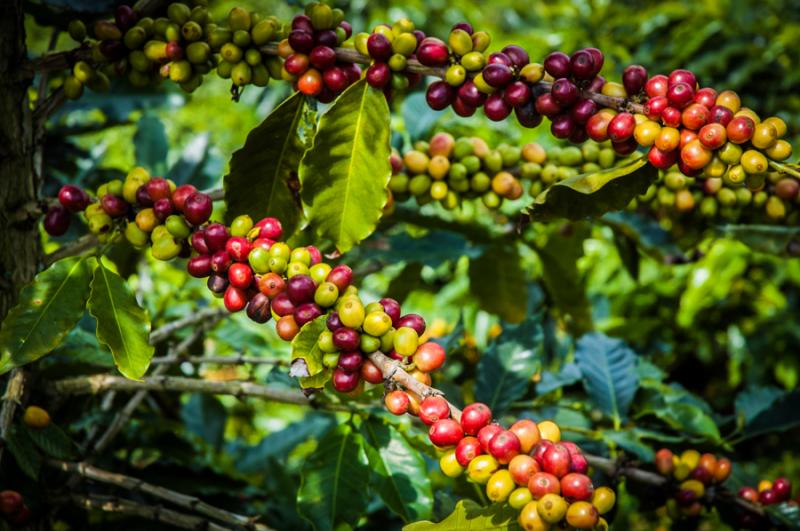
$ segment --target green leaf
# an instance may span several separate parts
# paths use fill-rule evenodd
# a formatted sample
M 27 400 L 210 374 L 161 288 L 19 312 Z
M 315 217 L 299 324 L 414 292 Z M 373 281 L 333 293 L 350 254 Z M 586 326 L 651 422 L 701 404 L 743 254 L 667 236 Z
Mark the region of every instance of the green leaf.
M 525 319 L 527 312 L 527 291 L 520 288 L 526 285 L 526 278 L 520 263 L 520 257 L 515 247 L 508 245 L 494 245 L 486 250 L 479 258 L 470 262 L 469 274 L 471 290 L 478 300 L 482 309 L 498 315 L 505 321 L 512 323 L 520 323 Z
M 39 273 L 30 284 L 26 285 L 21 291 L 17 305 L 13 307 L 3 321 L 0 330 L 0 375 L 16 367 L 32 362 L 49 353 L 61 343 L 64 338 L 83 316 L 88 298 L 93 258 L 74 257 L 57 261 L 47 269 Z
M 102 261 L 98 261 L 94 272 L 88 306 L 90 314 L 97 320 L 96 334 L 99 342 L 110 349 L 119 370 L 123 375 L 131 379 L 139 379 L 146 373 L 155 349 L 148 343 L 151 326 L 150 319 L 147 311 L 139 306 L 132 291 L 126 282 L 118 275 L 104 266 Z
M 155 115 L 147 113 L 140 118 L 134 138 L 134 144 L 137 164 L 146 168 L 153 174 L 163 174 L 166 169 L 168 150 L 168 140 L 164 123 Z
M 800 508 L 797 504 L 781 503 L 765 507 L 765 511 L 769 518 L 774 524 L 784 526 L 789 529 L 800 529 Z
M 624 209 L 636 195 L 644 194 L 648 187 L 658 176 L 658 170 L 649 164 L 646 157 L 641 157 L 625 165 L 569 178 L 555 184 L 540 194 L 531 205 L 522 211 L 535 221 L 542 221 L 560 218 L 575 220 L 591 217 L 598 217 L 610 211 Z
M 506 504 L 492 504 L 488 507 L 482 507 L 472 500 L 463 500 L 458 502 L 453 513 L 439 523 L 435 523 L 428 521 L 418 522 L 404 527 L 402 531 L 517 531 L 521 529 L 517 523 L 518 512 Z
M 42 459 L 36 449 L 36 445 L 32 439 L 28 431 L 18 425 L 14 425 L 6 437 L 6 446 L 15 459 L 22 472 L 35 480 L 39 480 L 39 470 L 41 466 Z
M 285 236 L 289 237 L 297 231 L 302 221 L 302 211 L 290 184 L 290 179 L 296 178 L 296 173 L 306 146 L 299 133 L 301 120 L 307 108 L 305 97 L 298 91 L 281 104 L 258 126 L 250 132 L 242 148 L 233 153 L 230 163 L 230 173 L 224 177 L 227 222 L 239 215 L 246 214 L 257 220 L 266 216 L 274 216 L 281 220 Z
M 114 364 L 113 357 L 109 355 L 109 352 L 100 346 L 95 335 L 79 327 L 70 331 L 59 346 L 52 353 L 57 356 L 57 360 L 53 362 L 53 366 L 57 366 L 62 363 L 86 364 L 106 368 L 113 368 Z M 48 363 L 55 358 L 48 357 Z
M 372 415 L 361 424 L 361 432 L 366 443 L 365 447 L 374 481 L 375 489 L 388 508 L 407 522 L 430 517 L 433 509 L 433 492 L 424 458 L 405 438 L 394 426 Z
M 367 506 L 370 471 L 361 435 L 355 432 L 349 424 L 341 424 L 327 434 L 320 442 L 313 454 L 305 461 L 301 474 L 301 486 L 297 495 L 297 510 L 317 530 L 325 530 L 334 529 L 339 522 L 354 523 L 362 516 Z
M 615 233 L 623 235 L 634 240 L 639 247 L 649 254 L 653 255 L 660 259 L 669 256 L 683 256 L 683 252 L 674 242 L 671 235 L 659 225 L 657 220 L 649 216 L 634 212 L 623 211 L 621 212 L 611 212 L 604 215 L 601 221 L 612 227 Z
M 61 428 L 53 423 L 51 423 L 44 429 L 25 428 L 30 438 L 43 453 L 53 458 L 65 460 L 77 459 L 78 455 L 78 450 L 75 444 Z
M 769 433 L 780 432 L 800 426 L 800 391 L 792 391 L 779 398 L 772 403 L 769 408 L 764 410 L 749 422 L 746 426 L 745 435 L 749 438 Z
M 575 359 L 584 379 L 584 385 L 592 403 L 613 419 L 616 429 L 626 416 L 639 385 L 638 375 L 636 371 L 636 355 L 623 341 L 610 338 L 601 333 L 590 333 L 581 337 L 576 344 Z
M 589 231 L 582 226 L 565 233 L 553 232 L 549 234 L 546 244 L 537 250 L 539 258 L 542 264 L 542 280 L 549 296 L 553 301 L 558 309 L 567 319 L 571 331 L 576 335 L 592 329 L 592 317 L 589 303 L 584 286 L 584 282 L 577 267 L 577 262 L 583 255 L 583 240 L 589 236 Z
M 612 442 L 627 452 L 634 455 L 643 462 L 652 462 L 654 458 L 655 454 L 650 445 L 642 441 L 642 434 L 635 428 L 623 431 L 602 430 L 601 435 L 604 440 Z
M 391 174 L 389 159 L 390 151 L 389 109 L 382 91 L 370 87 L 363 79 L 348 88 L 322 117 L 312 146 L 303 156 L 299 172 L 302 189 L 301 195 L 310 223 L 319 235 L 332 241 L 340 252 L 346 252 L 373 232 L 382 214 L 382 210 L 387 200 L 387 187 Z
M 716 443 L 720 441 L 719 429 L 713 419 L 698 406 L 689 403 L 679 402 L 661 403 L 641 411 L 638 415 L 652 414 L 664 422 L 678 433 L 694 436 L 698 436 Z
M 508 327 L 481 358 L 477 370 L 478 375 L 475 386 L 476 399 L 487 404 L 497 417 L 503 412 L 516 400 L 524 396 L 536 371 L 540 368 L 544 349 L 544 336 L 541 324 L 542 315 L 536 314 L 517 326 Z
M 211 447 L 219 449 L 224 441 L 224 433 L 227 420 L 227 410 L 217 397 L 206 394 L 194 393 L 181 408 L 181 417 L 188 431 L 203 439 Z
M 765 253 L 783 256 L 789 256 L 788 247 L 794 242 L 800 242 L 800 227 L 764 225 L 742 225 L 728 224 L 717 227 L 717 232 L 722 236 L 742 242 L 753 250 Z
M 579 382 L 582 378 L 581 372 L 577 365 L 573 363 L 569 363 L 562 366 L 558 372 L 546 371 L 542 371 L 541 379 L 536 385 L 537 394 L 542 395 L 572 384 Z
M 769 410 L 777 400 L 784 396 L 785 392 L 776 387 L 751 385 L 737 395 L 735 400 L 735 404 L 737 413 L 742 419 L 746 426 L 763 412 Z
M 328 372 L 322 363 L 323 353 L 319 348 L 318 344 L 318 340 L 321 333 L 326 330 L 326 316 L 324 315 L 317 318 L 313 321 L 304 325 L 292 341 L 292 365 L 295 365 L 296 360 L 304 360 L 306 372 L 298 375 L 302 379 L 306 379 L 305 383 L 301 380 L 302 387 L 321 387 L 321 385 L 311 385 L 318 382 L 309 380 L 309 377 L 313 377 Z

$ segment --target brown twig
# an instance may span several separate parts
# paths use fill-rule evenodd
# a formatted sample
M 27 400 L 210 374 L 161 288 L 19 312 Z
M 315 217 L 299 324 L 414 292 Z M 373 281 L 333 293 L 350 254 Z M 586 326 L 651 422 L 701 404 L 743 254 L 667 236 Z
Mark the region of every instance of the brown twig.
M 180 319 L 178 319 L 158 328 L 151 332 L 149 340 L 150 344 L 154 345 L 167 339 L 178 330 L 194 325 L 209 322 L 209 321 L 216 322 L 222 317 L 229 315 L 225 309 L 208 307 L 197 311 Z
M 138 517 L 168 524 L 182 529 L 216 531 L 230 531 L 232 528 L 214 523 L 205 518 L 186 514 L 156 506 L 145 505 L 126 499 L 109 496 L 93 495 L 84 496 L 78 495 L 73 495 L 69 498 L 76 505 L 88 510 L 92 509 Z
M 55 251 L 44 256 L 43 261 L 44 265 L 48 266 L 61 259 L 80 255 L 98 245 L 99 241 L 96 235 L 92 234 L 87 234 L 68 244 L 61 247 Z
M 238 528 L 251 529 L 259 531 L 269 531 L 268 527 L 258 523 L 252 518 L 234 513 L 208 504 L 194 496 L 188 495 L 129 476 L 100 469 L 84 462 L 70 462 L 51 459 L 46 461 L 47 465 L 63 471 L 79 475 L 90 480 L 116 486 L 130 491 L 152 496 L 171 503 L 182 508 L 201 514 L 222 523 Z
M 156 376 L 146 377 L 141 381 L 130 380 L 118 375 L 96 375 L 75 377 L 49 382 L 45 392 L 52 395 L 79 395 L 96 394 L 111 390 L 134 392 L 143 390 L 150 391 L 184 392 L 229 395 L 240 397 L 255 397 L 277 402 L 301 405 L 310 405 L 310 401 L 302 392 L 241 381 L 214 381 L 172 376 Z
M 15 368 L 10 374 L 7 383 L 5 392 L 2 398 L 2 408 L 0 408 L 0 463 L 2 462 L 2 458 L 5 446 L 5 442 L 12 423 L 17 406 L 21 406 L 25 388 L 25 382 L 26 378 L 25 371 L 21 368 Z
M 248 356 L 241 354 L 230 356 L 202 356 L 182 357 L 178 359 L 174 359 L 170 356 L 166 356 L 158 358 L 153 358 L 150 365 L 161 365 L 165 364 L 170 365 L 177 363 L 188 363 L 196 365 L 204 364 L 223 365 L 274 365 L 278 366 L 287 365 L 286 361 L 273 359 L 267 359 L 255 356 Z

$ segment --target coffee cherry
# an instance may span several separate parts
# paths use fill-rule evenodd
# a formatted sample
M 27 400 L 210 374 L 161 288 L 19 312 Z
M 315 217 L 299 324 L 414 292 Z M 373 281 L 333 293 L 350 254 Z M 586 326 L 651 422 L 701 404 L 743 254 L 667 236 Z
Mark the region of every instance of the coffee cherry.
M 693 140 L 683 147 L 680 152 L 681 160 L 690 170 L 699 170 L 710 164 L 713 153 L 698 140 Z
M 60 204 L 72 213 L 83 211 L 90 203 L 90 199 L 87 193 L 82 189 L 73 185 L 63 185 L 59 191 L 58 197 Z
M 598 70 L 596 70 L 594 56 L 589 52 L 585 50 L 580 50 L 574 53 L 573 53 L 570 59 L 570 71 L 571 75 L 580 80 L 588 80 L 595 76 Z
M 236 263 L 230 266 L 227 271 L 230 284 L 234 287 L 246 289 L 251 285 L 253 279 L 252 270 L 248 264 Z
M 464 471 L 464 467 L 457 461 L 454 450 L 449 450 L 443 454 L 439 461 L 440 468 L 445 476 L 452 478 L 459 477 Z
M 648 79 L 647 69 L 640 65 L 630 65 L 624 69 L 622 77 L 622 82 L 627 94 L 631 96 L 637 95 L 643 90 Z
M 682 109 L 690 103 L 694 97 L 694 90 L 690 85 L 680 82 L 682 83 L 671 84 L 668 89 L 666 95 L 671 105 L 679 109 Z
M 474 403 L 465 407 L 462 412 L 461 419 L 461 424 L 464 431 L 467 435 L 477 435 L 480 430 L 485 427 L 491 422 L 492 416 L 491 410 L 484 403 Z M 500 426 L 494 425 L 500 430 Z
M 342 327 L 333 331 L 333 341 L 337 348 L 344 351 L 353 351 L 358 349 L 360 344 L 360 336 L 357 331 L 346 327 Z
M 440 447 L 455 446 L 464 436 L 463 430 L 458 422 L 450 418 L 446 418 L 434 422 L 429 431 L 429 438 L 434 445 Z
M 467 468 L 468 476 L 470 480 L 478 484 L 486 484 L 493 473 L 498 470 L 499 465 L 492 455 L 479 455 L 471 460 Z
M 227 310 L 232 313 L 240 311 L 245 307 L 248 301 L 246 292 L 242 289 L 235 286 L 229 285 L 225 291 L 224 298 L 224 303 Z
M 339 329 L 344 327 L 343 326 L 338 316 L 338 312 L 334 311 L 327 316 L 326 322 L 326 326 L 330 332 L 334 332 Z
M 579 100 L 570 110 L 570 116 L 575 123 L 582 124 L 586 123 L 598 110 L 597 105 L 593 100 L 588 99 Z
M 545 59 L 543 64 L 546 72 L 556 79 L 569 77 L 570 71 L 570 58 L 563 52 L 556 51 L 549 54 Z
M 564 497 L 571 501 L 587 501 L 591 499 L 594 491 L 591 479 L 586 475 L 578 473 L 570 473 L 561 478 L 561 492 Z
M 431 37 L 425 37 L 422 41 L 417 49 L 416 53 L 418 61 L 426 66 L 444 66 L 447 62 L 449 54 L 447 45 L 441 40 Z
M 381 370 L 373 363 L 368 359 L 366 359 L 363 364 L 360 371 L 361 377 L 365 381 L 372 384 L 378 384 L 383 383 L 384 379 Z
M 0 491 L 0 514 L 7 516 L 17 514 L 24 505 L 24 501 L 22 496 L 19 492 L 11 490 Z
M 537 472 L 532 475 L 528 484 L 528 487 L 532 494 L 534 500 L 538 500 L 549 494 L 560 494 L 560 482 L 558 478 L 551 474 L 546 472 Z
M 69 212 L 66 208 L 60 205 L 56 205 L 49 208 L 45 216 L 43 224 L 45 231 L 52 236 L 60 236 L 66 233 L 69 227 L 71 220 Z
M 227 277 L 222 275 L 216 274 L 211 274 L 208 279 L 207 284 L 208 289 L 212 292 L 215 296 L 220 297 L 224 294 L 227 288 L 229 283 Z
M 302 304 L 296 308 L 293 314 L 298 327 L 301 327 L 307 323 L 314 320 L 322 315 L 322 311 L 320 307 L 312 302 Z
M 535 109 L 537 113 L 551 118 L 559 115 L 562 111 L 560 104 L 555 99 L 551 92 L 548 92 L 537 97 L 535 101 Z
M 43 429 L 49 426 L 51 422 L 48 412 L 42 408 L 37 406 L 28 406 L 25 410 L 23 416 L 23 423 L 30 428 L 37 429 Z
M 343 293 L 350 284 L 352 280 L 352 271 L 347 265 L 339 265 L 334 267 L 328 275 L 326 280 L 336 285 L 340 293 Z
M 552 84 L 551 93 L 556 102 L 563 107 L 567 107 L 576 102 L 579 96 L 579 92 L 577 86 L 568 79 L 562 78 L 557 80 Z
M 598 512 L 591 503 L 584 501 L 579 501 L 569 505 L 566 514 L 566 520 L 568 524 L 579 529 L 591 529 L 596 525 L 599 517 Z
M 446 356 L 444 348 L 439 344 L 432 342 L 426 342 L 418 347 L 417 351 L 413 354 L 413 361 L 417 368 L 424 372 L 431 372 L 440 368 L 444 363 Z M 366 330 L 366 319 L 365 321 L 365 332 Z M 371 334 L 374 335 L 383 335 L 381 334 Z M 391 321 L 387 324 L 391 325 Z
M 516 484 L 522 486 L 528 486 L 531 477 L 536 473 L 541 471 L 538 463 L 530 456 L 523 453 L 516 456 L 508 463 L 508 468 Z
M 195 192 L 187 197 L 185 202 L 183 211 L 186 218 L 193 225 L 198 226 L 206 222 L 211 215 L 213 207 L 213 203 L 208 195 L 203 193 Z
M 483 453 L 480 443 L 476 437 L 467 436 L 460 440 L 455 450 L 455 456 L 461 466 L 467 467 L 472 460 Z
M 481 446 L 484 452 L 489 453 L 490 451 L 489 446 L 491 441 L 496 435 L 504 430 L 500 425 L 496 424 L 490 424 L 481 428 L 477 433 L 477 437 L 481 444 Z M 463 416 L 462 419 L 463 422 Z
M 568 505 L 567 501 L 562 497 L 553 493 L 548 493 L 541 497 L 537 503 L 537 510 L 543 521 L 552 524 L 557 524 L 563 519 L 567 511 Z
M 661 118 L 664 111 L 669 105 L 669 100 L 664 96 L 657 96 L 649 99 L 644 108 L 644 114 L 651 120 L 657 121 Z
M 271 299 L 272 310 L 276 313 L 275 314 L 281 317 L 293 314 L 296 308 L 288 296 L 287 292 L 280 292 Z
M 246 308 L 246 313 L 249 318 L 255 322 L 262 324 L 270 320 L 271 318 L 271 307 L 269 299 L 264 293 L 257 293 L 249 301 Z
M 419 418 L 427 425 L 431 425 L 441 419 L 445 419 L 450 417 L 450 406 L 444 398 L 437 396 L 432 396 L 424 399 L 420 405 Z
M 684 83 L 688 85 L 693 91 L 697 83 L 695 75 L 690 71 L 683 69 L 676 69 L 670 73 L 668 78 L 668 82 L 670 86 L 675 85 L 680 83 Z
M 390 392 L 385 396 L 384 401 L 386 407 L 388 411 L 395 415 L 403 415 L 408 411 L 409 403 L 409 397 L 403 390 L 395 390 Z
M 488 452 L 501 464 L 508 464 L 514 457 L 520 453 L 520 442 L 516 435 L 511 431 L 503 430 L 494 435 L 488 443 Z
M 532 496 L 530 492 L 526 486 L 514 489 L 508 498 L 508 502 L 509 506 L 518 511 L 522 509 L 526 505 L 532 501 Z
M 126 214 L 129 208 L 129 204 L 123 199 L 111 194 L 105 194 L 101 199 L 101 205 L 106 214 L 114 218 L 120 217 Z
M 316 288 L 312 279 L 306 275 L 296 275 L 286 281 L 286 293 L 293 304 L 297 305 L 309 302 L 314 299 Z
M 339 355 L 338 362 L 338 368 L 347 372 L 359 372 L 362 365 L 363 365 L 364 359 L 360 352 L 354 351 L 356 352 L 346 352 Z
M 359 383 L 360 377 L 358 372 L 347 372 L 339 368 L 338 368 L 333 371 L 332 380 L 332 384 L 335 390 L 341 393 L 347 393 L 355 390 Z
M 508 430 L 516 435 L 520 442 L 520 452 L 524 454 L 529 454 L 535 445 L 540 441 L 541 437 L 538 427 L 534 421 L 527 419 L 523 419 L 514 423 Z
M 560 444 L 556 444 L 547 448 L 544 452 L 541 459 L 541 466 L 543 471 L 554 475 L 560 479 L 569 473 L 571 464 L 571 458 L 567 448 Z
M 773 485 L 772 489 L 776 496 L 779 501 L 788 501 L 791 496 L 791 492 L 792 488 L 791 483 L 788 479 L 783 477 L 780 477 L 773 481 Z
M 669 85 L 669 79 L 664 75 L 657 75 L 650 78 L 645 85 L 645 92 L 649 98 L 653 98 L 661 96 L 667 96 Z
M 502 121 L 510 115 L 512 108 L 504 99 L 502 93 L 495 93 L 488 96 L 484 105 L 484 112 L 487 117 L 488 118 L 493 121 Z
M 511 493 L 515 488 L 515 484 L 509 471 L 505 469 L 500 469 L 495 472 L 490 477 L 486 485 L 486 493 L 489 500 L 495 503 L 501 503 L 506 501 Z
M 608 137 L 614 142 L 622 142 L 632 137 L 633 135 L 636 124 L 635 120 L 632 114 L 625 112 L 618 114 L 611 119 L 608 126 Z
M 592 504 L 600 515 L 604 515 L 613 509 L 616 501 L 616 496 L 614 490 L 608 487 L 603 486 L 595 489 L 591 497 L 591 502 Z
M 538 502 L 532 501 L 526 504 L 521 510 L 517 520 L 520 526 L 526 531 L 548 531 L 550 527 L 548 523 L 543 520 L 537 510 Z
M 698 130 L 708 122 L 709 112 L 708 108 L 701 104 L 697 103 L 692 103 L 684 109 L 681 115 L 681 123 L 687 128 L 693 130 Z
M 222 250 L 215 253 L 211 256 L 211 269 L 216 273 L 223 273 L 227 272 L 232 262 L 230 255 L 226 251 Z

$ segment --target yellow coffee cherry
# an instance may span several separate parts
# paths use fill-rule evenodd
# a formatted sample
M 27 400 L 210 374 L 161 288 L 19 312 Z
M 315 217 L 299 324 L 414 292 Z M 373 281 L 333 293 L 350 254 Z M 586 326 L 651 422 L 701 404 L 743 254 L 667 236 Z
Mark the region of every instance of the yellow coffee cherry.
M 476 457 L 470 461 L 467 469 L 467 473 L 470 480 L 479 484 L 486 484 L 494 472 L 498 470 L 499 464 L 493 456 L 484 454 Z
M 23 415 L 23 421 L 26 426 L 36 429 L 43 429 L 49 426 L 51 421 L 50 417 L 47 411 L 40 407 L 36 406 L 28 406 Z
M 565 499 L 557 494 L 550 493 L 543 496 L 537 503 L 537 510 L 542 519 L 546 522 L 551 524 L 555 524 L 561 521 L 564 517 L 567 511 L 569 505 Z
M 764 150 L 772 146 L 778 138 L 777 128 L 772 123 L 761 123 L 755 126 L 754 133 L 750 141 L 754 147 Z
M 745 171 L 750 174 L 757 174 L 766 172 L 768 170 L 769 166 L 767 158 L 759 151 L 751 149 L 744 152 L 741 158 L 740 162 Z
M 461 475 L 465 469 L 461 466 L 456 458 L 454 449 L 451 449 L 444 454 L 439 460 L 439 464 L 442 471 L 447 477 L 455 478 Z
M 561 434 L 560 429 L 556 423 L 550 420 L 545 420 L 538 423 L 539 432 L 540 432 L 541 439 L 548 440 L 552 442 L 560 442 L 561 438 Z
M 514 490 L 516 485 L 512 476 L 508 469 L 503 468 L 493 473 L 490 477 L 486 485 L 486 493 L 488 498 L 495 503 L 500 503 L 505 502 Z
M 767 118 L 762 122 L 765 124 L 769 124 L 773 125 L 776 129 L 778 139 L 786 135 L 787 130 L 787 126 L 784 120 L 778 117 L 773 116 Z
M 770 147 L 765 150 L 766 156 L 773 160 L 780 161 L 788 159 L 792 154 L 793 149 L 791 144 L 785 140 L 779 139 Z
M 637 124 L 634 130 L 634 137 L 637 142 L 638 143 L 643 146 L 648 147 L 654 144 L 656 139 L 661 131 L 661 126 L 656 121 L 646 120 Z

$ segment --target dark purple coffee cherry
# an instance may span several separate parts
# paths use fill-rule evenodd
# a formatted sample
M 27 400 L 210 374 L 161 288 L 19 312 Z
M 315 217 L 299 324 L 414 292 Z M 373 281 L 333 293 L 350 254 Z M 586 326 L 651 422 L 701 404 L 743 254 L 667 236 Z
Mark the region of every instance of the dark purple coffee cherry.
M 291 49 L 298 53 L 306 54 L 310 53 L 314 46 L 314 37 L 312 33 L 302 30 L 294 30 L 290 32 L 288 38 Z
M 322 315 L 322 311 L 320 307 L 311 301 L 310 303 L 302 304 L 296 308 L 293 314 L 297 325 L 301 327 L 305 324 L 313 320 Z
M 473 107 L 478 107 L 482 105 L 486 99 L 486 95 L 479 91 L 477 87 L 472 80 L 467 80 L 458 88 L 457 95 L 464 103 Z
M 477 107 L 469 104 L 459 97 L 456 97 L 452 104 L 453 111 L 459 116 L 464 117 L 469 117 L 473 115 L 477 111 Z
M 459 22 L 452 27 L 451 31 L 458 29 L 460 29 L 466 32 L 471 35 L 474 33 L 473 26 L 467 22 Z
M 397 321 L 401 318 L 401 307 L 398 301 L 394 299 L 390 298 L 383 298 L 379 301 L 383 308 L 385 313 L 391 318 L 393 326 L 396 326 Z
M 344 326 L 341 322 L 339 315 L 337 311 L 332 311 L 328 316 L 326 320 L 326 325 L 328 329 L 332 332 L 334 332 Z
M 104 212 L 113 218 L 121 217 L 126 214 L 129 208 L 129 204 L 123 199 L 111 194 L 107 194 L 101 198 L 101 204 Z
M 386 87 L 391 80 L 392 73 L 387 63 L 375 63 L 367 68 L 366 77 L 367 81 L 372 87 L 380 89 Z
M 424 318 L 418 314 L 413 313 L 402 316 L 397 322 L 395 328 L 408 327 L 414 329 L 420 337 L 424 334 L 426 328 L 426 324 Z
M 316 287 L 311 277 L 307 275 L 297 275 L 287 280 L 287 294 L 292 303 L 296 305 L 304 304 L 313 300 Z
M 489 95 L 484 105 L 484 113 L 491 121 L 502 121 L 511 113 L 512 108 L 503 98 L 502 93 L 496 93 Z
M 82 189 L 73 185 L 63 185 L 60 190 L 58 196 L 60 204 L 72 212 L 79 212 L 84 210 L 90 203 L 90 199 L 87 193 Z
M 208 279 L 207 284 L 208 289 L 217 297 L 222 297 L 227 289 L 229 282 L 227 275 L 211 274 Z
M 204 236 L 205 242 L 210 253 L 225 249 L 227 241 L 230 237 L 230 233 L 226 226 L 219 223 L 210 223 L 204 230 Z
M 159 220 L 163 222 L 166 218 L 174 213 L 174 209 L 171 200 L 166 198 L 162 198 L 155 202 L 153 206 L 154 214 Z
M 271 304 L 268 296 L 259 292 L 252 297 L 249 301 L 246 308 L 246 313 L 249 318 L 255 322 L 262 324 L 270 320 L 271 318 Z
M 525 82 L 519 81 L 515 81 L 506 87 L 503 95 L 505 102 L 514 107 L 520 106 L 525 104 L 530 100 L 531 92 L 529 87 Z
M 630 65 L 623 70 L 622 81 L 627 94 L 631 96 L 637 95 L 643 90 L 648 78 L 647 70 L 642 65 Z
M 285 291 L 274 296 L 271 301 L 272 310 L 279 316 L 283 317 L 284 316 L 293 314 L 295 310 L 295 306 L 289 298 Z
M 530 128 L 535 128 L 539 126 L 543 120 L 542 115 L 536 112 L 534 100 L 530 99 L 526 104 L 513 108 L 518 121 L 523 127 Z
M 535 109 L 540 114 L 551 118 L 562 112 L 562 108 L 556 101 L 550 92 L 538 96 L 535 102 Z
M 496 88 L 502 88 L 508 85 L 513 79 L 513 73 L 508 65 L 496 63 L 485 66 L 482 72 L 484 81 L 489 85 Z
M 192 277 L 199 278 L 205 278 L 212 274 L 211 261 L 211 255 L 199 255 L 189 259 L 187 263 L 187 271 Z
M 373 33 L 368 38 L 367 43 L 367 47 L 370 57 L 380 62 L 387 62 L 392 54 L 392 47 L 390 42 L 386 36 L 381 33 Z
M 528 53 L 524 49 L 519 46 L 515 45 L 508 45 L 502 49 L 502 53 L 509 57 L 514 66 L 519 70 L 530 62 Z
M 561 114 L 552 118 L 551 129 L 551 133 L 557 138 L 565 139 L 570 137 L 576 126 L 576 124 L 568 114 Z
M 426 94 L 426 101 L 431 108 L 435 110 L 442 110 L 448 107 L 454 99 L 455 91 L 449 84 L 444 81 L 437 81 L 429 85 Z
M 49 208 L 44 219 L 44 228 L 47 233 L 52 236 L 60 236 L 66 233 L 69 227 L 71 220 L 70 212 L 62 205 L 54 205 Z
M 547 56 L 544 61 L 544 65 L 546 72 L 556 79 L 568 77 L 570 73 L 570 58 L 564 52 L 556 51 Z
M 570 109 L 570 115 L 575 122 L 579 124 L 585 124 L 598 110 L 597 104 L 593 100 L 585 99 L 581 99 Z
M 349 328 L 343 327 L 333 331 L 333 342 L 336 347 L 343 351 L 353 351 L 359 348 L 360 344 L 360 335 L 356 330 Z
M 570 71 L 573 77 L 580 80 L 587 80 L 592 78 L 595 74 L 594 56 L 590 52 L 583 50 L 573 53 L 570 59 Z
M 510 67 L 514 64 L 512 60 L 507 54 L 500 52 L 496 52 L 491 54 L 490 54 L 487 60 L 487 65 L 496 64 L 501 64 Z
M 584 51 L 589 52 L 593 56 L 594 64 L 594 71 L 593 76 L 597 76 L 602 69 L 604 62 L 604 56 L 602 52 L 598 49 L 593 47 L 589 47 L 584 49 Z
M 331 30 L 323 30 L 315 32 L 314 37 L 314 44 L 318 46 L 324 46 L 332 48 L 336 47 L 339 44 L 338 37 L 335 31 Z
M 364 362 L 364 358 L 359 351 L 354 351 L 350 352 L 345 352 L 339 355 L 338 368 L 344 371 L 352 373 L 360 369 Z
M 552 84 L 551 93 L 556 102 L 563 107 L 568 107 L 577 101 L 579 95 L 579 91 L 576 85 L 568 79 L 564 78 L 559 78 Z

